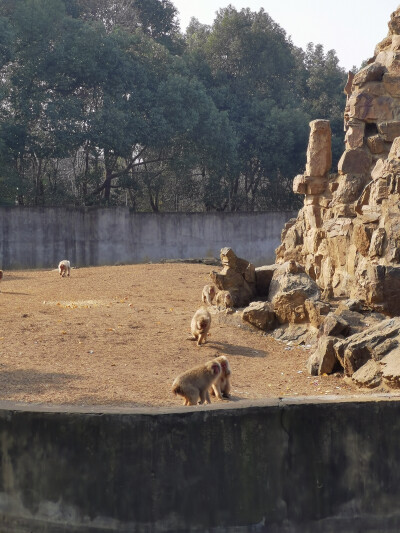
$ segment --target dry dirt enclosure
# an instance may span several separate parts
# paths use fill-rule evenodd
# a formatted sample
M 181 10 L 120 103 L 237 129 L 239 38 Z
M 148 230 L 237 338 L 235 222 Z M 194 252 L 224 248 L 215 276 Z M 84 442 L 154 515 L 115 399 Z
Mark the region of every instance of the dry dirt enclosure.
M 219 355 L 227 355 L 232 368 L 232 401 L 289 396 L 349 395 L 358 392 L 340 376 L 309 377 L 304 367 L 310 352 L 306 347 L 290 347 L 260 332 L 224 323 L 214 315 L 208 342 L 200 348 L 190 339 L 190 319 L 201 303 L 201 291 L 213 267 L 201 264 L 142 264 L 136 265 L 72 269 L 70 278 L 60 278 L 57 271 L 6 271 L 0 289 L 0 400 L 59 405 L 109 405 L 130 407 L 145 406 L 180 406 L 183 400 L 171 393 L 171 382 L 179 373 Z

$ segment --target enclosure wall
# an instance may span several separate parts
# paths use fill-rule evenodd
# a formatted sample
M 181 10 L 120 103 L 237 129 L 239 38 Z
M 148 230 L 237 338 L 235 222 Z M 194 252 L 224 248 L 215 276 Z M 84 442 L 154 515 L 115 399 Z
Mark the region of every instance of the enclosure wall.
M 292 217 L 296 216 L 297 212 L 251 213 L 173 213 L 161 214 L 132 212 L 127 208 L 84 208 L 80 209 L 3 207 L 0 211 L 0 269 L 54 268 L 61 259 L 69 259 L 74 267 L 138 263 L 168 259 L 179 259 L 219 257 L 220 249 L 227 246 L 232 247 L 237 255 L 250 261 L 257 266 L 275 262 L 275 249 L 280 243 L 280 235 L 285 223 Z
M 2 404 L 0 411 L 0 530 L 4 533 L 104 533 L 108 532 L 153 533 L 227 532 L 232 533 L 269 532 L 345 533 L 356 532 L 400 532 L 400 468 L 399 453 L 400 431 L 400 402 L 385 399 L 364 401 L 309 401 L 279 401 L 257 404 L 247 403 L 219 405 L 160 411 L 113 412 L 96 409 L 89 413 L 38 409 L 29 411 Z

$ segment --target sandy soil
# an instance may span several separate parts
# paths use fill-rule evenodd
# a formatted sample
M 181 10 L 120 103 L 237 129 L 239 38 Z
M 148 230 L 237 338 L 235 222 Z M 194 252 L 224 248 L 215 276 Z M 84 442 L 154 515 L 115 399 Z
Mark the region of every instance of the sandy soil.
M 308 377 L 305 367 L 311 349 L 306 347 L 291 347 L 260 332 L 229 324 L 214 315 L 208 342 L 200 348 L 190 339 L 190 321 L 195 311 L 201 304 L 201 289 L 209 280 L 208 274 L 213 267 L 201 264 L 146 264 L 124 266 L 72 269 L 70 278 L 60 278 L 57 271 L 6 271 L 0 289 L 0 399 L 29 403 L 87 406 L 100 405 L 132 407 L 145 406 L 177 406 L 182 404 L 182 399 L 171 394 L 171 384 L 176 376 L 191 367 L 223 354 L 228 357 L 232 370 L 232 401 L 290 396 L 349 395 L 358 392 L 340 376 Z

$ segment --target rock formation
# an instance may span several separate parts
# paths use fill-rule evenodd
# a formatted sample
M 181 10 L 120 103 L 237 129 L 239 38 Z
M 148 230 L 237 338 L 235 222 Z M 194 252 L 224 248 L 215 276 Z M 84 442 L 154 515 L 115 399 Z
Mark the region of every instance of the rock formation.
M 210 276 L 211 280 L 217 287 L 221 291 L 225 290 L 230 292 L 233 299 L 234 307 L 241 307 L 248 304 L 256 294 L 256 278 L 254 265 L 246 260 L 238 257 L 230 247 L 221 248 L 220 257 L 223 269 L 219 272 L 211 271 Z
M 336 174 L 329 174 L 331 163 L 330 128 L 327 120 L 312 121 L 305 173 L 295 178 L 293 185 L 294 192 L 305 195 L 304 204 L 297 218 L 288 222 L 282 233 L 282 245 L 276 250 L 278 264 L 292 259 L 304 266 L 306 272 L 328 296 L 352 298 L 363 302 L 369 307 L 391 316 L 400 315 L 400 8 L 391 15 L 388 36 L 376 46 L 375 55 L 363 69 L 354 75 L 350 73 L 345 90 L 347 100 L 344 117 L 345 123 L 345 150 L 339 162 Z

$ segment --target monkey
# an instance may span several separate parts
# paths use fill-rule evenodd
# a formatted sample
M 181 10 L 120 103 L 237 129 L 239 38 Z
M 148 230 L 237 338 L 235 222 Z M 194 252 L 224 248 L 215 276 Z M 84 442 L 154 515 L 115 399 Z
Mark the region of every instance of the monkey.
M 205 343 L 211 324 L 211 316 L 207 309 L 203 307 L 197 310 L 193 317 L 191 321 L 191 332 L 195 340 L 197 340 L 197 345 L 200 346 L 204 342 Z
M 210 393 L 215 396 L 222 401 L 223 397 L 228 398 L 230 397 L 230 393 L 231 387 L 230 383 L 231 371 L 230 366 L 228 360 L 226 356 L 222 355 L 212 360 L 219 363 L 221 367 L 221 372 L 218 376 L 215 382 L 211 385 Z
M 291 259 L 288 263 L 286 268 L 286 272 L 289 273 L 294 274 L 298 272 L 298 266 L 295 260 Z
M 212 305 L 212 302 L 216 294 L 216 287 L 211 284 L 207 284 L 209 285 L 205 285 L 202 291 L 202 300 L 204 304 Z
M 197 405 L 200 398 L 200 404 L 207 403 L 211 403 L 209 392 L 211 386 L 221 373 L 221 365 L 215 360 L 206 362 L 205 364 L 193 368 L 176 377 L 172 385 L 172 392 L 176 395 L 180 395 L 184 397 L 184 405 Z
M 225 309 L 234 307 L 233 306 L 233 298 L 230 292 L 226 290 L 222 290 L 217 293 L 216 298 L 217 307 L 220 309 L 221 308 Z
M 66 260 L 61 260 L 58 266 L 58 270 L 61 277 L 65 277 L 65 275 L 70 276 L 70 261 Z

